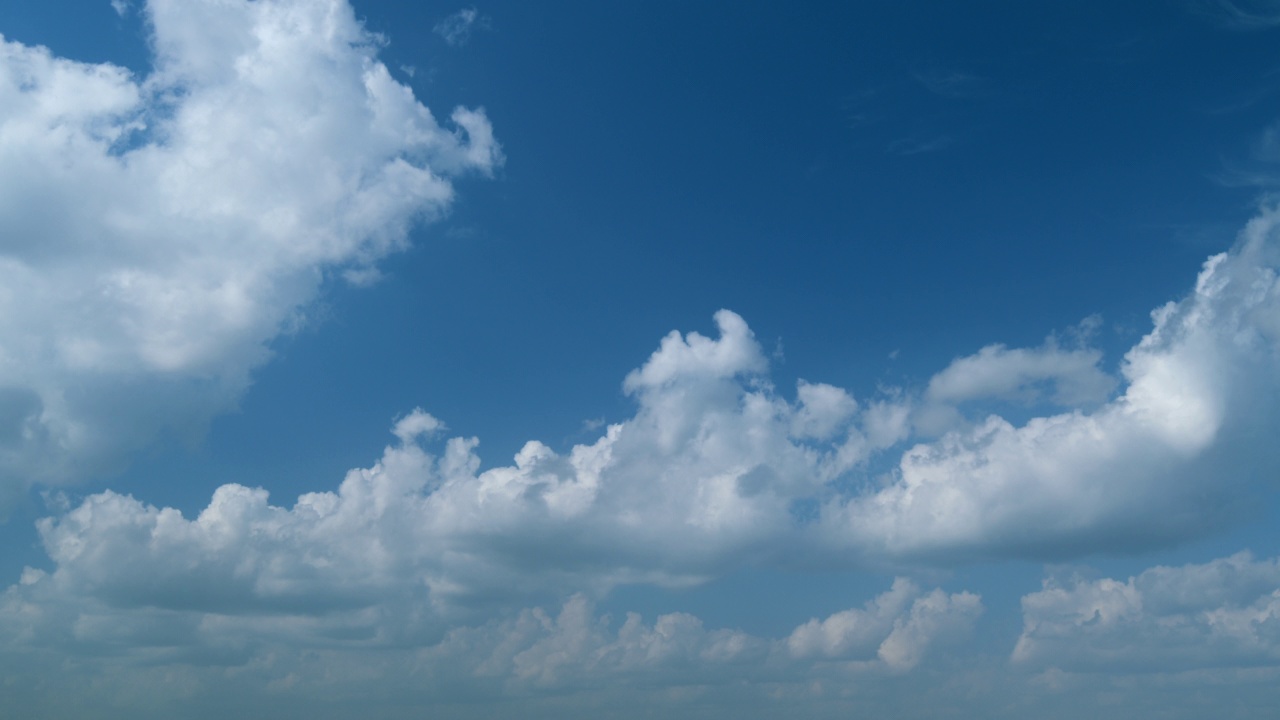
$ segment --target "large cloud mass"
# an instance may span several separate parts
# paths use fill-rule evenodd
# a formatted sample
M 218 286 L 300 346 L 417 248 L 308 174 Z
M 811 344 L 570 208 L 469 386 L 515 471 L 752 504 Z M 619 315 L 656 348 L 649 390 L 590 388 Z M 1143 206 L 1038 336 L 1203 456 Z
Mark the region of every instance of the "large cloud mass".
M 860 402 L 842 388 L 803 381 L 790 401 L 767 382 L 767 362 L 745 321 L 727 310 L 716 314 L 720 337 L 674 333 L 623 384 L 638 406 L 634 416 L 609 427 L 601 438 L 561 454 L 535 440 L 525 445 L 512 465 L 481 470 L 476 438 L 456 437 L 437 445 L 442 423 L 420 410 L 401 419 L 393 430 L 398 439 L 371 468 L 352 470 L 335 492 L 306 493 L 290 507 L 271 505 L 264 490 L 227 484 L 196 519 L 107 491 L 40 525 L 44 545 L 57 567 L 48 579 L 112 603 L 157 603 L 174 609 L 240 613 L 368 607 L 390 596 L 430 605 L 439 617 L 567 591 L 603 592 L 621 583 L 689 584 L 759 563 L 847 565 L 893 561 L 952 562 L 955 557 L 1079 555 L 1107 544 L 1152 545 L 1200 535 L 1234 510 L 1232 503 L 1270 478 L 1277 451 L 1269 433 L 1278 406 L 1280 317 L 1274 213 L 1252 224 L 1236 249 L 1208 260 L 1191 296 L 1155 311 L 1155 328 L 1125 356 L 1123 391 L 1100 406 L 1033 418 L 1018 427 L 997 416 L 959 420 L 940 438 L 911 443 L 912 418 L 935 410 L 946 394 L 903 395 Z M 957 361 L 929 387 L 959 386 L 960 375 L 983 376 L 982 363 L 1022 366 L 1029 381 L 1082 375 L 1098 388 L 1093 360 L 1049 346 L 1035 350 L 987 352 Z M 971 399 L 973 382 L 952 398 Z M 870 478 L 876 464 L 892 470 Z
M 412 224 L 438 216 L 452 201 L 451 175 L 492 169 L 502 158 L 483 112 L 458 108 L 446 129 L 375 59 L 379 40 L 363 29 L 345 0 L 154 0 L 145 6 L 155 49 L 154 70 L 143 79 L 111 64 L 82 64 L 0 37 L 0 496 L 17 492 L 31 482 L 58 483 L 110 472 L 160 432 L 195 432 L 213 414 L 233 404 L 248 382 L 248 372 L 267 357 L 267 341 L 296 323 L 326 277 L 339 271 L 358 283 L 374 277 L 376 260 L 401 246 Z
M 1270 209 L 1249 224 L 1234 250 L 1208 258 L 1190 296 L 1153 311 L 1154 329 L 1126 354 L 1122 367 L 1125 384 L 1119 396 L 1101 406 L 1034 418 L 1018 426 L 994 414 L 906 450 L 883 490 L 828 502 L 823 519 L 834 535 L 856 547 L 897 556 L 1010 555 L 1057 558 L 1102 549 L 1119 550 L 1153 546 L 1202 533 L 1231 515 L 1234 505 L 1262 482 L 1273 482 L 1280 451 L 1271 438 L 1280 404 L 1280 241 L 1277 237 L 1278 212 Z M 957 376 L 988 381 L 999 368 L 1006 378 L 1032 377 L 1025 368 L 1061 367 L 1067 363 L 1013 363 L 1009 353 L 983 353 L 956 363 L 930 383 L 931 396 L 941 388 L 982 387 L 984 382 L 957 383 Z M 1075 395 L 1080 384 L 1058 382 L 1059 394 Z M 1005 384 L 984 383 L 1002 395 L 1013 390 Z M 1089 373 L 1087 387 L 1100 385 Z M 989 363 L 993 372 L 978 371 Z
M 148 596 L 163 607 L 133 599 L 89 597 L 63 577 L 52 580 L 32 571 L 0 597 L 0 668 L 15 685 L 6 695 L 11 708 L 32 712 L 100 716 L 117 710 L 214 718 L 235 711 L 256 713 L 287 697 L 288 706 L 275 712 L 287 717 L 335 716 L 334 702 L 381 700 L 380 713 L 398 705 L 442 707 L 470 699 L 533 698 L 574 693 L 642 693 L 646 703 L 678 700 L 665 691 L 683 687 L 740 689 L 744 679 L 759 685 L 758 696 L 782 682 L 811 695 L 814 679 L 830 677 L 843 686 L 862 677 L 873 682 L 917 672 L 969 635 L 984 606 L 974 594 L 925 591 L 902 577 L 865 607 L 806 622 L 785 639 L 767 639 L 733 629 L 707 629 L 700 618 L 686 613 L 666 613 L 649 622 L 633 612 L 618 620 L 597 612 L 592 599 L 576 593 L 551 612 L 539 607 L 499 613 L 485 622 L 452 627 L 429 637 L 413 633 L 405 622 L 424 609 L 403 604 L 393 592 L 367 608 L 329 608 L 322 612 L 280 607 L 264 612 L 244 612 L 216 603 L 188 603 L 181 609 L 161 592 Z M 51 666 L 67 655 L 81 659 L 54 672 Z
M 386 716 L 483 698 L 534 698 L 554 718 L 567 694 L 642 714 L 650 705 L 620 706 L 619 696 L 683 701 L 712 689 L 739 703 L 885 687 L 925 673 L 939 649 L 971 633 L 984 608 L 977 594 L 925 588 L 904 576 L 864 605 L 803 621 L 781 637 L 766 639 L 682 613 L 612 619 L 596 608 L 620 585 L 646 584 L 678 589 L 764 567 L 806 572 L 888 567 L 923 576 L 962 562 L 1008 558 L 1056 559 L 1171 545 L 1204 535 L 1244 512 L 1280 468 L 1280 209 L 1263 210 L 1231 249 L 1207 259 L 1188 295 L 1154 310 L 1151 329 L 1110 372 L 1084 331 L 1024 349 L 994 343 L 953 361 L 926 382 L 864 396 L 820 381 L 775 388 L 768 359 L 743 317 L 719 310 L 713 335 L 673 332 L 621 383 L 635 410 L 589 441 L 563 451 L 531 439 L 508 465 L 483 466 L 477 437 L 445 435 L 445 423 L 418 408 L 396 421 L 381 457 L 281 504 L 261 488 L 224 484 L 195 517 L 109 490 L 83 497 L 37 523 L 49 563 L 0 593 L 0 688 L 5 706 L 57 716 L 174 714 L 356 716 L 370 697 L 387 698 Z M 32 485 L 52 486 L 110 474 L 159 435 L 195 433 L 242 394 L 276 337 L 299 324 L 329 278 L 368 283 L 414 225 L 447 211 L 458 175 L 491 172 L 503 159 L 483 112 L 456 108 L 446 128 L 377 59 L 378 44 L 343 0 L 151 0 L 146 7 L 156 59 L 145 78 L 0 38 L 0 508 Z M 1243 554 L 1199 565 L 1153 568 L 1126 580 L 1053 580 L 1023 599 L 1023 628 L 1011 660 L 1047 686 L 1069 674 L 1260 669 L 1271 696 L 1280 663 L 1280 565 Z M 739 716 L 781 714 L 762 704 Z M 475 8 L 452 16 L 480 24 Z

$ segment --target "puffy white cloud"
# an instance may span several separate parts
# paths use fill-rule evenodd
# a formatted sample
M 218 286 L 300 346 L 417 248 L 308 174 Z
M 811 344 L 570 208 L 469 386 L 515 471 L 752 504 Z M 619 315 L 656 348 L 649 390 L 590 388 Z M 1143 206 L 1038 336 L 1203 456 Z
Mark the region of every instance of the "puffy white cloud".
M 887 476 L 873 483 L 866 473 L 909 435 L 914 402 L 902 394 L 860 403 L 839 387 L 801 382 L 793 401 L 769 385 L 766 360 L 745 321 L 728 310 L 716 314 L 719 337 L 674 333 L 623 384 L 637 405 L 633 417 L 609 426 L 599 438 L 562 454 L 537 441 L 529 441 L 510 464 L 481 471 L 476 438 L 432 439 L 444 425 L 420 410 L 403 417 L 393 430 L 398 439 L 371 468 L 352 470 L 335 492 L 305 493 L 290 507 L 272 506 L 265 491 L 227 484 L 196 519 L 107 492 L 89 497 L 78 507 L 40 523 L 42 538 L 56 567 L 49 579 L 113 603 L 163 602 L 164 607 L 238 613 L 290 608 L 367 606 L 380 596 L 430 604 L 441 617 L 572 591 L 603 592 L 620 583 L 694 584 L 749 563 L 855 564 L 1005 555 L 1066 556 L 1104 546 L 1159 544 L 1203 532 L 1229 511 L 1232 497 L 1246 497 L 1259 468 L 1274 467 L 1276 448 L 1262 428 L 1275 427 L 1280 296 L 1275 271 L 1274 213 L 1252 224 L 1238 248 L 1208 260 L 1191 297 L 1155 312 L 1155 329 L 1125 357 L 1122 395 L 1096 409 L 1035 418 L 1018 427 L 996 415 L 905 450 Z M 995 363 L 1033 356 L 1001 351 Z M 909 646 L 890 651 L 909 665 Z M 433 632 L 424 619 L 414 632 Z
M 1275 428 L 1280 407 L 1280 243 L 1277 239 L 1278 211 L 1269 209 L 1248 225 L 1235 249 L 1208 259 L 1190 296 L 1154 311 L 1154 329 L 1126 354 L 1122 370 L 1126 383 L 1121 396 L 1099 407 L 1034 418 L 1018 426 L 996 415 L 907 449 L 883 489 L 850 498 L 831 499 L 824 509 L 825 529 L 853 547 L 898 556 L 998 555 L 1065 556 L 1094 549 L 1150 546 L 1201 533 L 1228 518 L 1232 503 L 1249 496 L 1280 458 L 1266 428 Z M 960 397 L 1017 387 L 1035 375 L 1057 378 L 1060 393 L 1064 377 L 1096 379 L 1092 355 L 990 350 L 952 365 L 931 383 L 929 394 Z M 1012 378 L 1006 386 L 996 381 L 997 368 Z
M 1009 349 L 1002 345 L 984 347 L 978 354 L 958 359 L 930 380 L 926 393 L 927 400 L 957 404 L 975 399 L 992 398 L 1023 400 L 1029 402 L 1039 399 L 1042 391 L 1037 382 L 1053 385 L 1053 392 L 1047 397 L 1057 405 L 1070 407 L 1103 402 L 1117 382 L 1098 368 L 1102 353 L 1092 349 L 1063 350 L 1053 341 L 1036 349 Z
M 47 49 L 0 39 L 0 494 L 20 492 L 29 482 L 59 483 L 109 473 L 160 433 L 198 433 L 210 416 L 235 404 L 272 338 L 297 326 L 325 279 L 338 273 L 359 282 L 375 277 L 375 261 L 404 245 L 408 229 L 445 211 L 454 197 L 450 178 L 464 172 L 488 172 L 503 159 L 483 112 L 459 108 L 452 113 L 452 128 L 442 127 L 406 86 L 396 83 L 376 56 L 379 40 L 363 29 L 345 0 L 153 0 L 145 6 L 155 51 L 154 70 L 144 79 L 110 64 L 86 64 L 58 57 Z
M 841 388 L 821 383 L 810 383 L 802 381 L 798 384 L 797 393 L 799 410 L 792 419 L 791 434 L 799 438 L 811 438 L 817 440 L 827 440 L 851 420 L 859 405 L 851 395 Z
M 980 597 L 968 592 L 948 595 L 938 588 L 923 596 L 915 583 L 898 577 L 889 591 L 868 602 L 865 608 L 848 610 L 836 613 L 821 621 L 814 619 L 796 629 L 785 642 L 792 656 L 836 658 L 876 656 L 885 666 L 894 670 L 907 670 L 917 665 L 930 645 L 936 641 L 953 639 L 968 633 L 982 609 Z
M 39 523 L 44 546 L 57 567 L 49 580 L 116 604 L 159 602 L 166 607 L 236 613 L 299 607 L 362 605 L 392 593 L 432 603 L 442 613 L 572 588 L 604 590 L 620 582 L 691 583 L 719 575 L 746 557 L 782 553 L 800 543 L 795 501 L 815 496 L 864 457 L 875 441 L 857 429 L 864 423 L 883 436 L 883 404 L 873 404 L 858 417 L 847 417 L 857 403 L 832 387 L 803 384 L 795 404 L 780 398 L 763 380 L 764 361 L 746 323 L 727 310 L 716 315 L 721 337 L 671 334 L 645 364 L 627 377 L 626 387 L 639 404 L 635 417 L 608 428 L 601 438 L 560 455 L 535 440 L 526 444 L 512 464 L 481 471 L 476 438 L 449 438 L 437 455 L 428 450 L 443 423 L 418 409 L 398 421 L 393 431 L 398 439 L 371 468 L 350 471 L 336 492 L 305 493 L 289 508 L 270 505 L 266 491 L 232 484 L 218 488 L 208 506 L 195 519 L 107 491 L 88 497 L 78 507 Z M 816 427 L 824 435 L 844 426 L 836 441 L 810 443 Z
M 1016 662 L 1075 671 L 1172 671 L 1231 666 L 1280 665 L 1280 561 L 1255 559 L 1245 552 L 1203 564 L 1151 568 L 1125 581 L 1106 578 L 1091 581 L 1076 577 L 1065 580 L 1049 579 L 1042 590 L 1022 599 L 1024 628 L 1012 656 Z
M 616 633 L 588 604 L 619 583 L 689 584 L 755 564 L 840 564 L 1016 554 L 1061 556 L 1119 542 L 1151 544 L 1188 537 L 1211 526 L 1215 504 L 1248 493 L 1259 469 L 1276 466 L 1271 433 L 1279 403 L 1276 341 L 1280 336 L 1275 212 L 1251 224 L 1236 249 L 1208 260 L 1190 297 L 1155 311 L 1155 329 L 1125 356 L 1121 394 L 1098 407 L 1035 418 L 1019 426 L 993 415 L 903 450 L 919 410 L 938 398 L 901 392 L 860 401 L 841 388 L 801 381 L 792 400 L 769 384 L 767 360 L 744 320 L 729 311 L 716 313 L 717 337 L 672 332 L 622 386 L 636 404 L 635 414 L 564 454 L 531 440 L 509 465 L 482 470 L 475 437 L 438 438 L 445 425 L 418 409 L 395 422 L 395 441 L 371 467 L 350 471 L 336 490 L 304 494 L 289 507 L 272 505 L 264 490 L 226 484 L 196 518 L 110 492 L 95 494 L 38 526 L 53 569 L 29 572 L 5 594 L 0 627 L 16 647 L 94 649 L 160 664 L 195 663 L 234 667 L 261 662 L 279 648 L 318 647 L 328 654 L 321 675 L 361 653 L 400 648 L 442 678 L 452 667 L 489 668 L 506 688 L 562 687 L 576 677 L 755 658 L 795 680 L 794 668 L 876 669 L 888 675 L 916 667 L 932 646 L 963 634 L 982 610 L 976 595 L 921 591 L 904 580 L 866 606 L 805 623 L 783 640 L 765 641 L 729 631 L 708 631 L 687 615 L 663 616 L 651 626 L 629 618 Z M 1271 662 L 1274 585 L 1250 595 L 1195 573 L 1270 578 L 1275 568 L 1232 558 L 1209 570 L 1149 571 L 1135 580 L 1049 588 L 1027 600 L 1028 627 L 1015 657 L 1026 663 L 1098 664 L 1126 632 L 1164 632 L 1180 648 L 1210 640 L 1219 662 Z M 991 351 L 953 364 L 933 387 L 969 387 L 941 395 L 954 402 L 1046 380 L 1094 376 L 1096 358 L 1046 347 L 1030 351 Z M 580 591 L 558 616 L 509 610 Z M 984 375 L 983 361 L 1014 370 L 1011 384 L 955 381 Z M 1089 643 L 1082 650 L 1066 638 L 1081 627 Z M 888 459 L 891 473 L 870 477 Z

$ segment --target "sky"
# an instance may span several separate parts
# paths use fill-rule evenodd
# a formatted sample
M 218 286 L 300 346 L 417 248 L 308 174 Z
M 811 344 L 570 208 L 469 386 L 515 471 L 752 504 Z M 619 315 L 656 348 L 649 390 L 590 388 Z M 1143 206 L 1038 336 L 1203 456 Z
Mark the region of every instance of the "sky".
M 0 5 L 0 716 L 32 718 L 276 718 L 1271 717 L 1280 698 L 1280 64 L 1280 4 L 1264 0 L 1186 0 L 1164 3 L 863 2 L 859 3 L 495 2 L 473 5 L 349 0 L 55 0 Z

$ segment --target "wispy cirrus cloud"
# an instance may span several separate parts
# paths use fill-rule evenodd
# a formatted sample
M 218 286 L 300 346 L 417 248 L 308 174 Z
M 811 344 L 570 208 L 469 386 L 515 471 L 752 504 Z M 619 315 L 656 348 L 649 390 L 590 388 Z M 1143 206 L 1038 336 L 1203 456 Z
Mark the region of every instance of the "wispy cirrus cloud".
M 1263 30 L 1280 25 L 1280 4 L 1272 0 L 1194 0 L 1191 6 L 1193 11 L 1207 16 L 1229 29 L 1245 31 Z
M 433 31 L 445 40 L 448 45 L 457 47 L 467 44 L 470 40 L 474 31 L 478 29 L 487 29 L 490 24 L 489 18 L 480 14 L 475 7 L 462 9 L 443 19 L 434 26 Z
M 974 74 L 953 69 L 935 69 L 914 73 L 912 77 L 929 92 L 940 97 L 950 99 L 962 99 L 985 95 L 991 92 L 991 81 L 987 78 Z
M 902 138 L 890 142 L 886 148 L 886 153 L 907 157 L 931 153 L 943 150 L 951 146 L 955 140 L 949 136 L 944 135 L 922 139 L 916 137 Z

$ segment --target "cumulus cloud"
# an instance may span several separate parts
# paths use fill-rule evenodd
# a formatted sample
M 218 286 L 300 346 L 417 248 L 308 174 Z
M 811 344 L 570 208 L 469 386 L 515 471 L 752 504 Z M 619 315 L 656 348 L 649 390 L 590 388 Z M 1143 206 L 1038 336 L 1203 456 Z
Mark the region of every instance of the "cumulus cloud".
M 454 630 L 428 654 L 445 657 L 472 656 L 478 674 L 493 674 L 547 687 L 587 681 L 594 675 L 618 676 L 658 670 L 683 676 L 685 681 L 731 676 L 778 677 L 817 662 L 833 660 L 864 660 L 841 666 L 857 672 L 898 672 L 910 670 L 923 660 L 930 645 L 952 642 L 967 635 L 982 607 L 979 596 L 968 593 L 948 595 L 938 588 L 924 594 L 909 579 L 897 578 L 891 590 L 868 603 L 867 610 L 847 610 L 822 621 L 813 619 L 782 640 L 766 640 L 735 630 L 706 630 L 699 618 L 682 612 L 661 615 L 649 626 L 639 614 L 629 613 L 616 631 L 611 630 L 609 617 L 593 615 L 591 602 L 579 594 L 568 600 L 556 618 L 539 609 L 522 611 L 516 619 L 493 622 L 481 627 Z M 840 638 L 852 632 L 859 638 L 852 644 Z M 868 626 L 852 630 L 862 617 Z
M 115 603 L 138 603 L 164 596 L 167 607 L 233 613 L 308 607 L 360 607 L 391 595 L 430 605 L 443 618 L 572 590 L 600 593 L 622 583 L 691 584 L 720 576 L 746 564 L 835 566 L 1007 556 L 1063 557 L 1104 548 L 1149 546 L 1188 538 L 1212 528 L 1276 466 L 1276 448 L 1262 428 L 1275 427 L 1280 302 L 1274 212 L 1250 224 L 1238 248 L 1208 260 L 1191 295 L 1154 312 L 1154 329 L 1125 356 L 1123 392 L 1092 410 L 1076 409 L 1015 424 L 995 415 L 965 423 L 939 438 L 911 443 L 912 417 L 940 397 L 953 401 L 1012 392 L 1047 378 L 1056 393 L 1096 401 L 1105 384 L 1092 352 L 1045 347 L 1022 351 L 995 348 L 958 361 L 937 375 L 921 396 L 899 393 L 857 401 L 847 390 L 801 380 L 792 400 L 768 382 L 768 361 L 744 320 L 730 311 L 717 312 L 718 337 L 673 332 L 622 384 L 637 406 L 633 417 L 608 426 L 598 438 L 562 453 L 530 440 L 510 464 L 481 471 L 476 437 L 437 438 L 444 424 L 419 409 L 396 422 L 395 441 L 372 467 L 350 471 L 337 490 L 304 494 L 291 507 L 271 505 L 265 490 L 224 485 L 195 519 L 106 491 L 39 524 L 44 545 L 56 566 L 49 580 Z
M 1115 396 L 1089 350 L 989 348 L 949 365 L 920 392 L 904 390 L 859 399 L 843 388 L 801 380 L 792 394 L 771 385 L 767 359 L 744 319 L 727 310 L 715 314 L 716 336 L 674 332 L 622 384 L 636 412 L 564 453 L 530 440 L 509 465 L 481 469 L 476 437 L 446 437 L 443 422 L 418 409 L 394 423 L 394 441 L 371 467 L 352 470 L 335 490 L 305 493 L 289 506 L 272 505 L 265 490 L 225 484 L 195 518 L 106 491 L 38 523 L 51 570 L 30 570 L 5 595 L 0 624 L 13 644 L 26 648 L 77 648 L 171 663 L 235 666 L 264 661 L 272 648 L 323 647 L 342 664 L 358 653 L 414 649 L 423 664 L 495 668 L 505 687 L 558 687 L 585 673 L 648 672 L 646 663 L 698 665 L 710 657 L 788 667 L 875 668 L 888 675 L 912 669 L 939 643 L 964 635 L 982 609 L 976 595 L 923 591 L 904 580 L 866 605 L 802 624 L 785 639 L 765 641 L 730 631 L 708 631 L 688 615 L 663 616 L 651 626 L 630 618 L 615 632 L 589 605 L 619 583 L 691 584 L 760 564 L 833 566 L 1020 555 L 1061 557 L 1105 547 L 1130 547 L 1182 540 L 1209 529 L 1276 466 L 1276 449 L 1265 429 L 1276 426 L 1279 326 L 1277 213 L 1269 210 L 1248 226 L 1236 248 L 1208 259 L 1190 295 L 1153 312 L 1153 330 L 1125 355 Z M 1209 639 L 1222 662 L 1270 661 L 1274 565 L 1236 558 L 1198 569 L 1149 571 L 1133 581 L 1049 586 L 1023 604 L 1029 624 L 1015 657 L 1028 666 L 1058 656 L 1083 668 L 1142 633 L 1163 632 L 1180 648 Z M 976 399 L 1019 397 L 1030 388 L 1050 402 L 1095 404 L 1023 422 L 965 415 Z M 914 437 L 920 412 L 942 402 L 956 409 L 961 421 L 939 438 Z M 514 609 L 581 592 L 556 615 Z
M 552 688 L 595 684 L 605 679 L 647 674 L 665 674 L 668 682 L 677 674 L 700 674 L 705 679 L 725 676 L 727 669 L 748 673 L 759 673 L 771 650 L 770 642 L 733 629 L 707 630 L 700 619 L 686 613 L 664 614 L 648 625 L 637 613 L 628 613 L 620 626 L 613 630 L 609 616 L 596 614 L 593 602 L 579 593 L 567 600 L 555 616 L 540 608 L 523 610 L 513 618 L 496 620 L 480 626 L 452 629 L 440 643 L 425 650 L 422 655 L 442 663 L 456 663 L 462 659 L 475 676 L 502 678 L 508 686 Z
M 785 553 L 798 542 L 795 500 L 814 496 L 880 444 L 894 442 L 895 415 L 878 402 L 857 413 L 854 399 L 831 387 L 803 383 L 794 403 L 781 398 L 762 378 L 766 363 L 746 323 L 724 310 L 716 315 L 720 337 L 671 333 L 644 365 L 627 376 L 625 387 L 639 405 L 635 417 L 608 427 L 600 438 L 562 455 L 536 440 L 525 444 L 513 464 L 481 471 L 476 438 L 434 439 L 444 424 L 419 409 L 396 422 L 396 441 L 371 468 L 351 470 L 335 492 L 305 493 L 290 508 L 271 505 L 266 491 L 232 484 L 218 488 L 208 506 L 195 519 L 110 492 L 95 494 L 64 514 L 40 521 L 41 539 L 57 567 L 49 582 L 70 582 L 79 590 L 115 603 L 152 602 L 162 594 L 171 608 L 230 612 L 266 612 L 288 607 L 364 604 L 393 593 L 431 603 L 441 614 L 576 588 L 603 591 L 623 581 L 683 585 L 715 577 L 746 557 Z
M 0 437 L 0 490 L 12 496 L 32 482 L 61 483 L 114 472 L 137 449 L 163 433 L 196 435 L 211 416 L 232 406 L 248 383 L 250 371 L 269 357 L 268 341 L 304 321 L 306 308 L 327 278 L 345 274 L 353 282 L 372 278 L 379 258 L 404 246 L 409 228 L 444 213 L 454 196 L 450 178 L 468 172 L 487 173 L 503 159 L 483 111 L 458 108 L 446 128 L 376 60 L 378 41 L 361 26 L 345 0 L 153 0 L 144 7 L 155 51 L 153 72 L 142 78 L 114 65 L 78 63 L 47 50 L 0 38 Z
M 1039 349 L 1010 349 L 1002 345 L 987 346 L 974 355 L 957 359 L 930 380 L 926 393 L 927 400 L 955 404 L 980 399 L 993 398 L 1031 402 L 1039 399 L 1043 395 L 1059 406 L 1072 407 L 1103 402 L 1117 382 L 1098 368 L 1102 352 L 1092 349 L 1063 350 L 1051 341 Z M 1052 392 L 1045 393 L 1040 384 L 1048 385 Z
M 1202 564 L 1152 568 L 1124 581 L 1107 578 L 1089 581 L 1078 577 L 1046 580 L 1042 590 L 1022 598 L 1024 629 L 1013 652 L 1013 661 L 1031 666 L 1050 666 L 1077 672 L 1175 671 L 1205 668 L 1280 665 L 1280 563 L 1276 559 L 1256 560 L 1246 552 Z
M 964 636 L 972 629 L 972 624 L 983 610 L 979 596 L 967 592 L 949 595 L 939 589 L 923 595 L 915 584 L 904 578 L 897 578 L 890 590 L 867 603 L 865 608 L 842 611 L 820 621 L 814 619 L 796 629 L 785 642 L 792 657 L 812 657 L 837 658 L 866 656 L 872 653 L 888 668 L 900 671 L 911 669 L 919 663 L 932 643 Z
M 634 612 L 616 620 L 599 612 L 590 597 L 575 593 L 553 610 L 538 607 L 500 612 L 483 622 L 453 626 L 429 637 L 407 633 L 389 618 L 430 611 L 401 604 L 390 594 L 369 607 L 304 611 L 279 607 L 269 612 L 249 613 L 166 603 L 163 592 L 153 595 L 159 606 L 86 595 L 66 576 L 53 578 L 29 569 L 20 583 L 0 595 L 0 664 L 8 677 L 21 678 L 50 658 L 69 653 L 83 659 L 60 673 L 39 672 L 47 683 L 67 676 L 79 688 L 72 697 L 95 697 L 106 707 L 175 706 L 196 696 L 213 717 L 224 709 L 207 697 L 230 685 L 253 708 L 289 697 L 290 716 L 309 711 L 309 703 L 375 695 L 396 703 L 430 703 L 434 708 L 472 698 L 501 699 L 631 688 L 658 693 L 684 687 L 740 687 L 745 680 L 766 687 L 780 683 L 804 686 L 816 677 L 883 678 L 903 675 L 967 634 L 982 604 L 970 593 L 948 595 L 936 589 L 926 593 L 903 578 L 864 611 L 850 611 L 804 625 L 786 639 L 761 638 L 732 628 L 708 629 L 700 618 L 686 613 L 668 613 L 649 621 Z M 848 634 L 849 614 L 875 616 L 860 634 L 862 646 L 797 652 L 797 638 L 814 632 Z M 57 706 L 58 694 L 29 703 L 42 711 Z
M 1202 533 L 1231 516 L 1232 506 L 1270 478 L 1263 469 L 1277 465 L 1277 448 L 1259 428 L 1275 427 L 1280 401 L 1280 306 L 1278 213 L 1271 208 L 1249 224 L 1235 248 L 1207 260 L 1191 295 L 1153 311 L 1154 329 L 1123 358 L 1123 393 L 1099 407 L 1037 417 L 1017 426 L 997 414 L 906 450 L 882 490 L 829 501 L 823 509 L 826 528 L 853 546 L 895 556 L 1018 555 L 1038 557 L 1067 556 L 1092 550 L 1147 547 Z M 1066 377 L 1089 377 L 1088 387 L 1103 387 L 1092 368 L 1092 356 L 1045 352 L 1017 355 L 999 349 L 953 365 L 929 385 L 963 397 L 975 386 L 985 392 L 1023 384 L 1034 359 L 1043 377 L 1067 369 Z M 1012 379 L 1007 387 L 975 369 L 997 368 Z
M 961 407 L 983 401 L 1019 404 L 1028 407 L 1050 403 L 1059 407 L 1091 410 L 1106 401 L 1116 386 L 1117 380 L 1101 370 L 1102 352 L 1088 347 L 1061 349 L 1056 338 L 1050 337 L 1041 348 L 1011 348 L 998 344 L 984 347 L 976 354 L 956 359 L 946 368 L 932 377 L 913 416 L 913 422 L 917 430 L 926 435 L 939 435 L 966 422 Z M 1087 327 L 1076 332 L 1083 338 L 1089 333 Z

